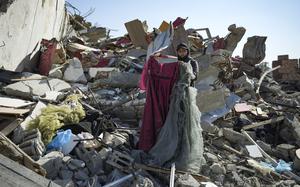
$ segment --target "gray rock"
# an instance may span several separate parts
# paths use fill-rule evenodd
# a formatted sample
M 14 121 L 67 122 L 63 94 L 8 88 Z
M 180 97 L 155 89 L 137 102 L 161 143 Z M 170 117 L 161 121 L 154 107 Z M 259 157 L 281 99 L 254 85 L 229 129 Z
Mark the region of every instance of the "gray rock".
M 107 180 L 106 182 L 109 183 L 119 179 L 125 176 L 126 176 L 126 174 L 122 172 L 117 169 L 115 169 L 108 175 Z M 122 184 L 125 186 L 130 186 L 129 181 L 127 181 Z
M 62 160 L 63 160 L 64 163 L 67 163 L 73 158 L 69 156 L 64 156 Z
M 76 58 L 72 58 L 74 59 L 69 60 L 69 65 L 66 69 L 64 73 L 64 80 L 70 82 L 87 83 L 87 80 L 84 74 L 84 73 L 81 62 Z
M 112 150 L 107 148 L 102 148 L 98 153 L 102 160 L 105 160 L 109 154 L 110 154 Z
M 279 156 L 280 157 L 285 160 L 290 160 L 290 154 L 296 150 L 296 147 L 294 145 L 286 144 L 279 144 L 278 146 L 277 144 L 276 151 L 276 152 Z
M 206 159 L 207 162 L 218 162 L 218 157 L 215 155 L 208 152 L 207 152 L 203 154 L 205 159 Z
M 235 143 L 244 144 L 249 142 L 244 135 L 229 128 L 224 128 L 223 131 L 223 135 L 225 138 L 226 139 L 232 143 Z
M 271 155 L 273 154 L 272 148 L 270 144 L 268 144 L 263 141 L 257 140 L 256 142 L 259 146 L 260 147 L 267 153 Z
M 89 83 L 89 86 L 92 88 L 102 87 L 104 86 L 118 88 L 133 88 L 137 87 L 140 79 L 140 74 L 136 73 L 122 72 L 113 72 L 109 73 L 108 77 L 103 78 L 95 80 L 94 83 Z
M 85 162 L 86 166 L 89 170 L 92 176 L 96 174 L 98 175 L 103 173 L 104 171 L 102 170 L 103 166 L 103 161 L 100 155 L 95 151 L 88 151 L 86 148 L 82 147 L 78 147 L 74 149 L 78 157 L 79 158 Z
M 76 173 L 75 171 L 74 178 L 78 180 L 85 181 L 89 179 L 89 177 L 87 173 L 82 170 L 78 170 Z
M 210 170 L 211 168 L 211 171 L 215 174 L 225 174 L 226 172 L 226 171 L 225 167 L 218 163 L 213 163 L 215 164 L 211 165 Z
M 37 163 L 41 165 L 47 172 L 47 176 L 45 176 L 49 179 L 53 179 L 57 176 L 60 169 L 63 165 L 62 158 L 63 158 L 63 154 L 60 152 L 56 151 L 52 151 L 37 161 Z
M 65 180 L 68 179 L 72 179 L 73 175 L 73 172 L 69 170 L 61 169 L 63 170 L 60 170 L 58 175 L 59 175 L 60 178 Z
M 140 175 L 139 174 L 134 182 L 133 187 L 154 187 L 154 185 L 152 181 L 148 178 Z
M 98 176 L 96 175 L 94 176 L 89 178 L 87 186 L 90 187 L 101 187 L 101 184 Z
M 32 99 L 33 96 L 43 96 L 46 92 L 55 91 L 65 91 L 70 89 L 71 87 L 69 84 L 62 80 L 56 79 L 48 79 L 48 81 L 45 79 L 41 80 L 32 80 L 22 81 L 15 83 L 9 85 L 3 88 L 4 92 L 8 95 L 19 97 L 23 98 Z
M 289 142 L 294 141 L 295 141 L 295 145 L 296 143 L 299 147 L 300 145 L 300 130 L 299 119 L 295 116 L 288 116 L 284 121 L 284 122 L 283 126 L 287 127 L 285 128 L 281 131 L 280 132 L 280 137 Z
M 113 71 L 118 72 L 120 71 L 116 68 L 110 67 L 105 67 L 103 68 L 89 68 L 88 74 L 90 78 L 94 78 L 96 79 L 101 77 L 101 75 L 103 76 Z
M 88 181 L 87 180 L 83 181 L 85 180 L 77 180 L 76 182 L 76 186 L 79 187 L 86 187 L 88 183 Z
M 199 182 L 190 175 L 188 174 L 184 174 L 186 175 L 180 175 L 176 181 L 175 184 L 176 187 L 198 187 L 200 186 Z
M 79 168 L 84 168 L 85 166 L 85 165 L 84 161 L 76 159 L 71 159 L 68 164 L 68 167 L 72 170 L 81 169 Z
M 132 49 L 128 51 L 127 56 L 131 56 L 137 58 L 141 57 L 142 56 L 146 56 L 147 55 L 147 51 L 143 49 Z
M 226 42 L 225 49 L 230 51 L 234 51 L 237 46 L 237 45 L 244 35 L 246 31 L 247 30 L 243 27 L 237 27 L 235 26 L 237 25 L 233 24 L 229 26 L 228 29 L 230 32 L 225 38 L 225 44 Z
M 234 164 L 227 164 L 226 166 L 226 170 L 232 172 L 232 171 L 236 171 L 237 169 L 236 165 Z
M 73 181 L 68 179 L 69 180 L 64 180 L 56 179 L 58 180 L 54 180 L 53 182 L 63 187 L 75 187 L 75 185 Z
M 48 77 L 60 79 L 64 78 L 63 77 L 62 67 L 57 67 L 55 68 L 50 70 Z

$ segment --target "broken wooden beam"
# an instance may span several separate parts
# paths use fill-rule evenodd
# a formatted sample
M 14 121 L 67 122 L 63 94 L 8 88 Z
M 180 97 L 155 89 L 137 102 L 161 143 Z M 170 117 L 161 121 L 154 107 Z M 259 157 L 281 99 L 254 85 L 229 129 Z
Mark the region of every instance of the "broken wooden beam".
M 11 120 L 6 120 L 2 123 L 0 125 L 0 132 L 1 132 L 6 136 L 8 135 L 15 129 L 20 125 L 23 120 L 19 118 Z
M 286 118 L 284 116 L 280 116 L 278 117 L 267 120 L 251 124 L 243 127 L 243 128 L 241 129 L 246 130 L 259 127 L 264 125 L 271 124 L 282 121 Z

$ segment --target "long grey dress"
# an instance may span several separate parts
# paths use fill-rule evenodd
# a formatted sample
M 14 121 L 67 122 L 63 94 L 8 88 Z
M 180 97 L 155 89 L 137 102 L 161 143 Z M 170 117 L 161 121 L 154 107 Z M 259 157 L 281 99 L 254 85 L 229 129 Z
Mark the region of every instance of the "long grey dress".
M 168 114 L 164 125 L 160 131 L 155 146 L 148 152 L 155 158 L 155 164 L 169 168 L 174 161 L 177 169 L 199 173 L 203 160 L 203 145 L 202 130 L 200 124 L 200 120 L 201 114 L 196 104 L 197 89 L 193 87 L 190 87 L 190 83 L 194 76 L 192 68 L 189 63 L 180 63 L 180 72 L 179 79 L 175 85 L 173 90 Z

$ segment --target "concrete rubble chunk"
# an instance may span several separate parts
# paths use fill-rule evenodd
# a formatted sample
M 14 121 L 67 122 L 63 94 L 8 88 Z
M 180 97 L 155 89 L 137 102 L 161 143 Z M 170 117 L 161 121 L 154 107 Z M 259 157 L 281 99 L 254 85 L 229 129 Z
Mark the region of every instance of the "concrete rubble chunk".
M 74 182 L 70 179 L 65 180 L 57 179 L 58 180 L 54 180 L 53 182 L 63 187 L 75 187 L 75 186 Z
M 208 153 L 204 153 L 204 158 L 205 158 L 207 162 L 218 162 L 218 157 L 215 155 L 211 153 L 207 152 Z
M 84 74 L 84 73 L 81 62 L 76 58 L 72 58 L 74 59 L 69 60 L 69 65 L 66 69 L 64 73 L 64 80 L 70 82 L 87 83 L 87 80 Z
M 218 174 L 225 174 L 226 172 L 226 171 L 225 167 L 218 163 L 215 163 L 211 165 L 210 168 L 213 173 Z
M 88 187 L 101 187 L 102 186 L 100 182 L 101 182 L 99 177 L 96 175 L 94 176 L 89 178 L 88 182 L 87 186 L 88 184 Z
M 140 20 L 136 19 L 129 22 L 125 23 L 125 26 L 132 42 L 136 47 L 142 47 L 143 49 L 147 49 L 148 45 L 147 41 L 146 40 L 146 34 L 147 34 L 145 30 L 144 29 L 143 24 Z
M 144 56 L 144 58 L 147 54 L 147 51 L 143 49 L 132 49 L 128 51 L 127 56 L 136 57 L 134 58 L 139 58 Z
M 83 170 L 79 170 L 74 173 L 74 178 L 77 178 L 75 179 L 80 180 L 85 181 L 89 179 L 89 175 L 85 172 Z
M 188 174 L 184 174 L 186 175 L 179 175 L 178 179 L 176 180 L 175 185 L 177 187 L 199 187 L 201 186 L 199 182 L 190 175 Z
M 253 66 L 259 63 L 265 58 L 265 54 L 266 46 L 265 44 L 267 37 L 259 36 L 252 36 L 247 39 L 247 43 L 244 45 L 243 52 L 243 62 Z
M 154 187 L 154 185 L 152 181 L 148 178 L 140 175 L 138 175 L 136 180 L 134 182 L 133 186 L 136 187 Z
M 120 71 L 116 68 L 112 67 L 102 67 L 100 68 L 89 68 L 88 73 L 90 79 L 94 78 L 95 79 L 99 79 L 108 77 L 110 72 L 118 72 Z
M 58 92 L 62 91 L 66 91 L 70 89 L 71 87 L 69 84 L 62 80 L 58 79 L 44 79 L 40 80 L 32 80 L 22 81 L 15 83 L 9 85 L 3 88 L 6 94 L 9 95 L 18 97 L 23 98 L 32 99 L 33 96 L 42 96 L 47 92 L 54 91 L 58 91 Z
M 67 164 L 68 163 L 72 160 L 72 157 L 68 156 L 64 156 L 62 160 L 63 160 L 63 162 Z
M 57 67 L 55 68 L 50 70 L 48 77 L 54 78 L 61 79 L 63 78 L 63 74 L 62 67 Z
M 230 51 L 234 51 L 237 46 L 237 45 L 244 35 L 246 31 L 247 30 L 243 27 L 237 27 L 235 26 L 237 25 L 233 24 L 229 26 L 228 29 L 230 32 L 225 38 L 225 49 Z
M 72 179 L 73 175 L 73 172 L 69 170 L 61 169 L 63 170 L 60 170 L 58 175 L 59 175 L 60 178 L 64 180 L 71 179 Z
M 76 186 L 80 187 L 84 187 L 87 186 L 88 182 L 88 180 L 77 180 L 76 182 Z
M 62 158 L 63 158 L 63 154 L 61 152 L 55 151 L 53 151 L 40 158 L 37 162 L 39 164 L 47 171 L 47 178 L 52 179 L 54 179 L 58 174 L 60 169 L 63 165 Z
M 291 155 L 294 151 L 295 153 L 296 147 L 294 145 L 286 144 L 280 144 L 276 146 L 275 153 L 277 153 L 277 155 L 281 158 L 285 160 L 291 160 Z
M 85 164 L 87 168 L 91 174 L 92 175 L 98 174 L 102 174 L 103 172 L 103 161 L 100 155 L 94 150 L 89 151 L 85 148 L 84 147 L 78 148 L 79 147 L 75 148 L 75 151 L 79 159 L 81 159 Z
M 71 159 L 68 164 L 68 166 L 71 170 L 75 170 L 80 169 L 85 167 L 85 162 L 81 160 L 75 159 Z
M 291 59 L 288 54 L 279 55 L 272 63 L 273 72 L 269 67 L 270 62 L 263 61 L 266 55 L 266 36 L 253 36 L 248 38 L 242 51 L 242 57 L 236 55 L 236 50 L 245 34 L 246 29 L 235 24 L 229 24 L 227 36 L 211 35 L 210 28 L 185 28 L 188 18 L 177 18 L 174 22 L 164 21 L 158 28 L 148 31 L 147 21 L 143 22 L 137 19 L 125 23 L 127 32 L 124 36 L 114 37 L 114 29 L 94 25 L 86 20 L 89 13 L 83 16 L 77 14 L 77 8 L 64 0 L 30 2 L 32 1 L 0 0 L 0 29 L 4 28 L 0 42 L 0 85 L 1 89 L 0 98 L 1 111 L 0 118 L 0 153 L 13 159 L 53 181 L 49 186 L 57 184 L 69 187 L 100 187 L 130 177 L 126 182 L 113 186 L 168 186 L 170 178 L 169 171 L 172 160 L 182 159 L 184 166 L 193 166 L 193 151 L 183 155 L 177 154 L 184 149 L 175 149 L 171 159 L 160 165 L 155 162 L 163 159 L 163 155 L 156 160 L 147 152 L 140 150 L 142 134 L 140 130 L 143 120 L 143 116 L 148 114 L 145 106 L 155 100 L 149 99 L 149 84 L 146 90 L 139 88 L 140 78 L 146 74 L 146 85 L 153 74 L 148 63 L 149 56 L 155 54 L 155 59 L 169 55 L 177 56 L 176 48 L 179 43 L 185 43 L 191 57 L 197 61 L 199 68 L 194 84 L 197 91 L 196 102 L 201 114 L 196 111 L 180 111 L 179 118 L 171 112 L 164 113 L 178 121 L 196 123 L 201 126 L 203 141 L 203 155 L 200 173 L 192 174 L 189 168 L 185 175 L 180 172 L 180 162 L 176 162 L 175 187 L 205 186 L 209 187 L 222 186 L 226 187 L 295 186 L 300 180 L 300 127 L 299 123 L 300 95 L 300 75 L 299 56 Z M 85 114 L 85 118 L 71 125 L 66 119 L 63 125 L 59 117 L 58 121 L 63 126 L 50 131 L 71 130 L 74 135 L 68 143 L 74 143 L 68 152 L 65 148 L 70 144 L 64 144 L 59 151 L 50 151 L 50 146 L 44 145 L 41 139 L 41 133 L 35 129 L 27 131 L 28 122 L 41 114 L 41 110 L 49 104 L 62 105 L 64 97 L 79 93 Z M 173 143 L 189 149 L 189 146 L 184 146 L 186 140 L 202 148 L 202 144 L 195 140 L 188 125 L 180 123 L 179 128 L 169 128 L 178 132 L 170 134 L 176 136 Z M 279 159 L 283 159 L 287 163 L 293 162 L 292 171 L 277 174 L 270 169 L 262 167 L 262 161 L 283 164 Z M 10 110 L 24 110 L 28 112 L 16 117 L 4 113 Z M 161 64 L 161 72 L 172 60 L 158 60 Z M 152 134 L 159 137 L 169 137 L 170 133 L 163 126 L 164 134 Z M 38 117 L 39 125 L 49 120 L 48 115 Z M 183 112 L 192 112 L 192 121 L 181 116 Z M 175 84 L 188 88 L 188 84 L 183 84 L 177 79 Z M 158 78 L 169 79 L 169 71 Z M 54 107 L 57 111 L 52 115 L 65 115 L 58 109 Z M 179 99 L 188 99 L 189 95 L 182 94 Z M 26 16 L 21 20 L 19 13 L 26 12 Z M 35 27 L 31 28 L 27 20 L 32 20 Z M 181 79 L 181 62 L 180 62 L 178 74 Z M 3 172 L 0 167 L 0 187 Z M 21 37 L 24 45 L 17 45 Z M 67 114 L 72 121 L 76 116 Z M 76 133 L 80 140 L 73 140 Z M 38 72 L 46 76 L 26 72 Z M 153 143 L 163 142 L 155 138 Z M 183 79 L 192 77 L 186 74 Z M 9 174 L 8 178 L 17 179 Z M 156 169 L 156 166 L 168 169 Z M 18 172 L 24 176 L 27 172 Z M 170 99 L 174 99 L 172 92 Z M 25 98 L 30 101 L 19 100 Z M 9 142 L 10 137 L 14 142 Z
M 140 79 L 140 74 L 135 73 L 121 72 L 110 72 L 107 77 L 104 77 L 100 79 L 95 80 L 94 83 L 89 83 L 89 84 L 91 88 L 104 87 L 124 88 L 134 88 L 138 86 L 138 83 Z
M 224 106 L 225 104 L 225 94 L 223 89 L 219 89 L 215 90 L 199 91 L 196 98 L 198 107 L 201 112 L 206 112 L 213 111 Z
M 233 143 L 245 144 L 243 143 L 248 142 L 249 142 L 246 137 L 242 134 L 229 128 L 224 128 L 222 129 L 224 137 L 229 141 Z

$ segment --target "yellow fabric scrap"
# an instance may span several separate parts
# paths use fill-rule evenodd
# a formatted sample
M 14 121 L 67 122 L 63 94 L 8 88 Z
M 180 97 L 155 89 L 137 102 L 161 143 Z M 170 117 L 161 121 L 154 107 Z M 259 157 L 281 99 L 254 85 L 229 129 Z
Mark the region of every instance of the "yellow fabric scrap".
M 40 131 L 42 135 L 42 139 L 45 144 L 48 144 L 52 139 L 55 134 L 57 129 L 61 128 L 63 125 L 68 124 L 76 124 L 80 122 L 85 116 L 85 112 L 82 106 L 79 101 L 80 96 L 75 94 L 67 97 L 63 103 L 63 104 L 59 106 L 50 104 L 45 108 L 44 108 L 39 116 L 29 122 L 28 129 L 33 129 L 38 128 Z

